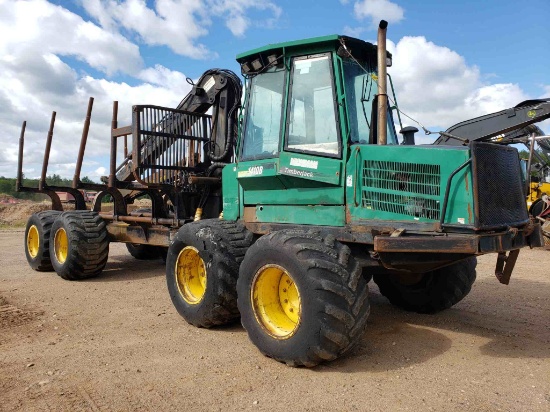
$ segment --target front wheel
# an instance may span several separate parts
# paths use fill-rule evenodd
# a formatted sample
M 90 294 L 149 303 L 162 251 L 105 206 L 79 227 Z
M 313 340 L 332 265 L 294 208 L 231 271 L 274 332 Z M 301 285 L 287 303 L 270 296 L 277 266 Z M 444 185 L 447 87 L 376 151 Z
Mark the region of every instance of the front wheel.
M 253 235 L 242 224 L 218 219 L 209 219 L 184 225 L 178 232 L 168 251 L 166 262 L 166 272 L 167 286 L 171 299 L 179 314 L 189 323 L 195 326 L 208 328 L 217 325 L 222 325 L 238 319 L 236 284 L 240 264 L 247 249 L 252 242 Z
M 324 361 L 336 359 L 358 342 L 366 326 L 369 310 L 367 283 L 356 260 L 350 256 L 350 249 L 330 236 L 308 231 L 278 231 L 262 237 L 248 250 L 241 266 L 237 284 L 238 302 L 242 323 L 252 341 L 263 354 L 292 366 L 312 367 Z
M 416 283 L 403 282 L 404 275 L 384 274 L 374 274 L 374 280 L 382 294 L 394 305 L 406 310 L 421 313 L 435 313 L 449 308 L 459 302 L 469 293 L 476 278 L 476 270 L 477 260 L 474 256 L 452 265 L 423 274 Z

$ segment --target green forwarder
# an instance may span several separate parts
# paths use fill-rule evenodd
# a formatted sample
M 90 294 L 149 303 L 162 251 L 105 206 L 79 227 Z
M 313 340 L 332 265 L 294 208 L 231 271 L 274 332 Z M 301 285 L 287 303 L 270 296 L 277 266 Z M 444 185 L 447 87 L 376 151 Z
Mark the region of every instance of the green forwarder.
M 392 57 L 385 49 L 386 22 L 380 22 L 378 47 L 357 39 L 336 35 L 266 46 L 237 56 L 245 81 L 244 100 L 239 77 L 226 70 L 207 70 L 176 109 L 135 105 L 132 126 L 118 127 L 115 104 L 112 129 L 110 174 L 102 184 L 82 183 L 79 178 L 87 132 L 86 122 L 71 193 L 83 188 L 100 191 L 90 212 L 77 200 L 76 211 L 64 212 L 54 197 L 60 187 L 50 188 L 43 181 L 38 189 L 17 186 L 21 190 L 50 194 L 54 210 L 30 218 L 25 242 L 28 261 L 37 271 L 52 268 L 65 279 L 81 279 L 98 275 L 105 265 L 109 241 L 127 242 L 130 252 L 139 258 L 165 255 L 168 290 L 176 309 L 188 322 L 199 327 L 219 326 L 240 318 L 252 341 L 264 354 L 291 365 L 311 366 L 340 356 L 360 340 L 369 314 L 368 283 L 372 278 L 390 302 L 407 310 L 426 313 L 448 309 L 467 295 L 475 279 L 476 255 L 497 253 L 496 276 L 507 285 L 521 247 L 542 245 L 540 226 L 530 220 L 525 204 L 519 157 L 516 148 L 476 142 L 456 146 L 410 145 L 412 128 L 401 129 L 405 144 L 399 144 L 392 113 L 399 113 L 394 99 L 387 98 L 386 68 Z M 131 213 L 126 206 L 145 194 L 152 199 L 152 208 Z M 116 167 L 117 139 L 126 138 L 124 160 Z M 103 211 L 100 207 L 105 196 L 114 198 L 114 211 Z M 52 133 L 48 137 L 44 177 Z M 22 132 L 19 173 L 22 167 L 23 137 Z

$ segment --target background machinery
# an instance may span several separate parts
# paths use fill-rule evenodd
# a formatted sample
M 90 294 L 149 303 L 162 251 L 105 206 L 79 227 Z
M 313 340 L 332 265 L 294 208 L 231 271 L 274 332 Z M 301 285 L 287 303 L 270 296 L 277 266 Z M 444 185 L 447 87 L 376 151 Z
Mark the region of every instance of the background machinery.
M 106 262 L 109 242 L 127 242 L 143 248 L 168 248 L 166 260 L 167 287 L 175 307 L 188 322 L 199 327 L 222 325 L 240 318 L 250 338 L 262 353 L 293 366 L 310 366 L 339 357 L 360 340 L 369 314 L 368 283 L 373 277 L 382 292 L 395 306 L 428 314 L 449 308 L 467 295 L 475 279 L 476 255 L 497 252 L 496 276 L 507 284 L 521 247 L 542 245 L 540 226 L 529 218 L 524 199 L 517 149 L 473 140 L 466 146 L 399 145 L 386 93 L 386 64 L 392 61 L 385 49 L 386 22 L 380 22 L 378 47 L 357 39 L 335 35 L 265 46 L 236 56 L 246 81 L 243 108 L 241 102 L 241 81 L 232 73 L 221 70 L 207 71 L 177 109 L 152 106 L 134 106 L 132 126 L 118 127 L 116 102 L 113 110 L 110 174 L 102 184 L 83 184 L 79 178 L 91 111 L 90 103 L 72 188 L 64 188 L 76 197 L 76 211 L 63 211 L 54 193 L 65 189 L 47 187 L 45 178 L 53 129 L 52 119 L 39 188 L 21 187 L 24 125 L 21 136 L 17 189 L 44 193 L 52 197 L 52 210 L 29 218 L 24 244 L 30 266 L 38 270 L 53 269 L 65 279 L 82 279 L 100 274 Z M 152 209 L 129 214 L 127 205 L 144 193 L 152 199 Z M 91 211 L 79 200 L 77 188 L 99 191 Z M 109 212 L 101 210 L 101 198 L 111 195 L 115 207 Z M 117 167 L 117 142 L 124 139 L 124 157 Z
M 544 223 L 542 227 L 544 235 L 550 239 L 550 222 L 546 223 L 550 216 L 550 200 L 548 196 L 550 192 L 550 138 L 535 124 L 550 118 L 550 98 L 525 101 L 511 108 L 458 123 L 441 133 L 440 137 L 435 141 L 434 145 L 467 145 L 469 141 L 482 141 L 505 145 L 519 144 L 524 145 L 529 154 L 527 159 L 522 159 L 522 173 L 528 209 L 532 216 Z

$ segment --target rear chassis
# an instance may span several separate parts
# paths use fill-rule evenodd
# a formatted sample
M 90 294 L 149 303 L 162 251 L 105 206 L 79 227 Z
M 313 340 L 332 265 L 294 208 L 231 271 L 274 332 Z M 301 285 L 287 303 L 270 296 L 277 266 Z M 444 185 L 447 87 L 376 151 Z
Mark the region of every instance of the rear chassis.
M 87 210 L 85 199 L 79 189 L 98 191 L 91 208 L 107 221 L 111 241 L 154 245 L 169 247 L 171 235 L 184 224 L 193 220 L 193 213 L 205 186 L 220 186 L 220 178 L 210 174 L 212 164 L 201 161 L 204 156 L 202 145 L 209 141 L 211 116 L 155 106 L 133 106 L 132 126 L 118 127 L 118 104 L 114 101 L 111 133 L 109 177 L 102 178 L 103 183 L 84 183 L 80 179 L 94 99 L 90 98 L 81 140 L 72 187 L 47 185 L 46 178 L 56 114 L 53 112 L 47 137 L 42 169 L 38 187 L 26 187 L 23 183 L 23 157 L 26 122 L 22 126 L 20 137 L 16 186 L 17 191 L 45 194 L 51 198 L 52 210 L 64 211 L 63 205 L 57 193 L 70 193 L 75 199 L 74 210 Z M 212 216 L 219 214 L 221 202 L 219 190 L 210 192 L 210 201 L 205 204 L 205 215 Z M 151 199 L 151 210 L 130 213 L 128 207 L 136 198 L 147 196 Z M 123 140 L 124 159 L 117 168 L 117 149 L 119 139 Z M 109 195 L 113 203 L 113 211 L 102 211 L 102 200 Z M 132 140 L 131 151 L 128 144 L 129 135 Z

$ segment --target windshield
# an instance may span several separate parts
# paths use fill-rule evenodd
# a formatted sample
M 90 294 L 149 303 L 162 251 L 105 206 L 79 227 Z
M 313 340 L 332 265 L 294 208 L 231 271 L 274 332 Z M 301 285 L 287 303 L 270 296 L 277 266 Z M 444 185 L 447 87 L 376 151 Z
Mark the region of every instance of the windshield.
M 373 77 L 375 73 L 366 73 L 355 61 L 349 60 L 343 60 L 344 72 L 344 77 L 347 107 L 350 130 L 350 139 L 352 143 L 357 143 L 368 144 L 371 126 L 373 103 L 378 92 L 377 88 L 378 86 Z M 388 109 L 387 136 L 387 144 L 398 144 L 393 118 L 390 111 Z M 375 112 L 376 114 L 376 107 L 374 107 Z

